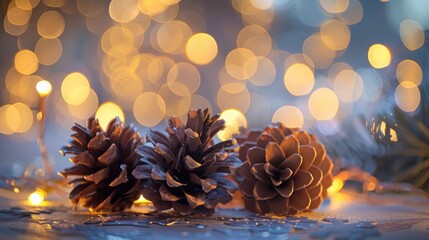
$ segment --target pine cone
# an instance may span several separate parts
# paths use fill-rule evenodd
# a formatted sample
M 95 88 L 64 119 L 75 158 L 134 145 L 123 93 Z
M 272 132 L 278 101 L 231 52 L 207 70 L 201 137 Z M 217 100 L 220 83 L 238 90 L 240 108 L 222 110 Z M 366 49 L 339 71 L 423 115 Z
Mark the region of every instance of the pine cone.
M 208 109 L 203 110 L 189 110 L 186 126 L 178 117 L 172 117 L 169 121 L 169 125 L 166 129 L 167 136 L 158 131 L 151 131 L 145 139 L 154 146 L 141 145 L 136 149 L 145 164 L 138 166 L 132 174 L 138 179 L 142 179 L 142 192 L 144 197 L 152 202 L 158 211 L 172 209 L 177 213 L 184 215 L 195 213 L 209 215 L 213 213 L 216 206 L 220 203 L 225 204 L 232 200 L 232 194 L 237 188 L 237 184 L 233 181 L 226 178 L 230 173 L 230 166 L 237 166 L 240 162 L 232 150 L 238 147 L 236 139 L 232 139 L 214 144 L 212 139 L 217 133 L 225 128 L 224 120 L 219 120 L 219 114 L 211 118 Z
M 88 121 L 87 128 L 77 124 L 71 128 L 75 133 L 70 136 L 73 138 L 69 145 L 62 147 L 60 151 L 63 156 L 67 154 L 74 155 L 69 159 L 75 166 L 65 169 L 60 174 L 66 177 L 70 175 L 79 176 L 70 182 L 74 187 L 69 196 L 73 204 L 89 208 L 94 211 L 119 211 L 131 207 L 132 203 L 140 196 L 139 187 L 140 181 L 134 178 L 131 173 L 139 163 L 139 158 L 135 151 L 136 147 L 142 143 L 138 133 L 132 126 L 124 127 L 122 121 L 117 117 L 109 123 L 106 131 L 103 131 L 97 119 L 91 118 Z
M 333 163 L 326 153 L 324 146 L 318 142 L 315 136 L 299 130 L 288 128 L 278 123 L 267 127 L 264 131 L 250 131 L 236 137 L 240 145 L 239 156 L 243 163 L 238 169 L 237 174 L 241 178 L 239 188 L 244 200 L 245 209 L 262 214 L 273 213 L 277 215 L 291 215 L 303 211 L 313 210 L 321 205 L 323 199 L 327 197 L 327 188 L 331 185 L 333 178 L 332 173 Z

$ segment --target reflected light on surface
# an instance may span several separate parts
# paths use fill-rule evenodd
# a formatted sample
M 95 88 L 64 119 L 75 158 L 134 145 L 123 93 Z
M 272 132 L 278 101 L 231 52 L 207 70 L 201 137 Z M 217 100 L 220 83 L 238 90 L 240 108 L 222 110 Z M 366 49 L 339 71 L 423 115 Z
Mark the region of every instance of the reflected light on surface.
M 150 203 L 152 202 L 148 200 L 143 197 L 143 195 L 140 195 L 140 197 L 132 203 L 139 205 L 140 204 L 148 203 Z
M 40 96 L 46 96 L 50 94 L 52 90 L 52 86 L 50 82 L 46 80 L 42 80 L 38 82 L 36 86 L 36 89 Z
M 109 122 L 116 117 L 119 117 L 123 122 L 125 121 L 125 117 L 123 112 L 121 108 L 116 104 L 112 102 L 106 102 L 99 106 L 99 107 L 97 111 L 96 110 L 95 118 L 98 119 L 101 126 L 105 131 L 107 127 Z
M 384 68 L 390 65 L 391 59 L 391 54 L 389 49 L 385 46 L 381 44 L 374 44 L 369 48 L 368 53 L 368 58 L 369 62 L 373 67 L 378 69 L 383 68 Z
M 234 134 L 239 134 L 241 129 L 243 128 L 247 128 L 247 120 L 243 114 L 239 111 L 235 109 L 227 109 L 221 113 L 220 118 L 224 120 L 225 122 L 226 128 L 223 130 L 217 133 L 217 136 L 223 141 L 231 138 Z

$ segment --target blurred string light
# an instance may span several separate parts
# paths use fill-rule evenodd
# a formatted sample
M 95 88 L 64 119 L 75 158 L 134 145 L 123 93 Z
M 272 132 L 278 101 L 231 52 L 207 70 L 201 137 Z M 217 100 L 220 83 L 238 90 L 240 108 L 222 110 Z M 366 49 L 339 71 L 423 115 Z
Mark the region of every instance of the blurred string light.
M 46 96 L 50 94 L 52 90 L 52 86 L 50 82 L 46 80 L 42 80 L 38 82 L 36 86 L 36 89 L 40 96 Z

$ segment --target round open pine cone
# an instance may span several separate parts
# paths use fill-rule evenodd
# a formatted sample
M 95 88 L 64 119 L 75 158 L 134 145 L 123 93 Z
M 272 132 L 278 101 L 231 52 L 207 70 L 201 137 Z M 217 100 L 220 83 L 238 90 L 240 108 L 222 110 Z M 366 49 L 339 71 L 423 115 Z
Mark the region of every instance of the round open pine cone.
M 314 135 L 295 129 L 290 129 L 279 123 L 266 126 L 265 131 L 249 131 L 235 137 L 240 145 L 239 156 L 243 163 L 237 170 L 237 175 L 240 181 L 239 189 L 243 197 L 245 208 L 250 211 L 261 214 L 290 215 L 318 208 L 327 196 L 327 188 L 332 184 L 333 178 L 332 172 L 333 164 L 331 159 L 326 155 L 326 151 L 323 145 L 319 143 Z
M 70 136 L 73 138 L 69 145 L 62 147 L 60 151 L 63 156 L 67 154 L 74 155 L 69 159 L 75 165 L 59 173 L 65 177 L 70 176 L 78 176 L 68 183 L 74 186 L 69 196 L 72 202 L 75 206 L 80 205 L 88 208 L 93 211 L 121 211 L 132 206 L 133 202 L 140 196 L 139 180 L 134 178 L 131 173 L 140 163 L 139 157 L 135 152 L 136 147 L 142 144 L 138 132 L 131 126 L 123 128 L 123 123 L 117 116 L 108 124 L 106 132 L 102 129 L 98 121 L 94 118 L 90 118 L 87 123 L 87 128 L 77 124 L 71 128 L 75 133 Z
M 141 187 L 143 196 L 152 202 L 158 211 L 172 209 L 180 215 L 186 215 L 194 213 L 208 215 L 212 214 L 219 203 L 225 204 L 231 201 L 233 192 L 237 189 L 237 185 L 234 181 L 227 178 L 230 174 L 230 166 L 238 167 L 240 161 L 232 151 L 238 147 L 236 139 L 231 139 L 214 144 L 212 139 L 217 133 L 225 128 L 225 121 L 219 119 L 219 114 L 211 117 L 208 109 L 202 110 L 189 110 L 186 126 L 178 117 L 171 117 L 166 131 L 168 136 L 158 131 L 154 130 L 147 135 L 146 140 L 153 146 L 143 145 L 136 148 L 141 157 L 143 164 L 136 167 L 132 174 L 138 179 L 142 179 Z

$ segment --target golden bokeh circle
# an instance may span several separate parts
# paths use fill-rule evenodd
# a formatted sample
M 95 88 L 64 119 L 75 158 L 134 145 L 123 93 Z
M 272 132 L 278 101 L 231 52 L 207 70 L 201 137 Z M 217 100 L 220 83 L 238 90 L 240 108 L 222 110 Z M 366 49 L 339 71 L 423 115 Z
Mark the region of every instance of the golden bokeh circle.
M 216 56 L 218 52 L 217 42 L 212 36 L 206 33 L 196 33 L 187 41 L 186 48 L 186 55 L 190 61 L 196 64 L 201 65 L 205 65 L 210 63 Z
M 338 97 L 336 96 L 335 92 L 328 88 L 319 88 L 312 93 L 309 99 L 308 106 L 310 112 L 313 117 L 317 120 L 329 120 L 333 119 L 336 115 L 338 111 L 339 105 Z

